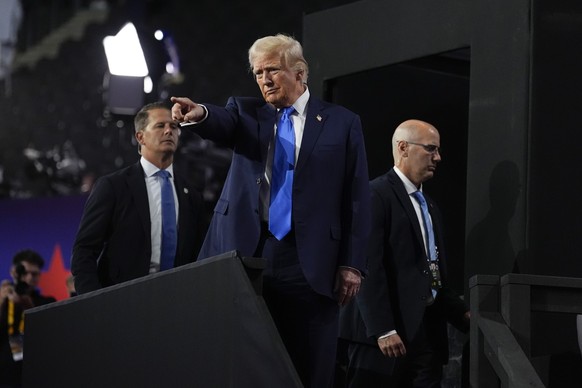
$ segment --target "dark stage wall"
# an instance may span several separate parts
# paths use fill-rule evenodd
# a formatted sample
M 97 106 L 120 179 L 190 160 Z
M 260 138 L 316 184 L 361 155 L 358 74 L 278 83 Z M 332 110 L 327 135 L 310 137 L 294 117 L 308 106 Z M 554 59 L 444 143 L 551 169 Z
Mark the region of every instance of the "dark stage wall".
M 306 16 L 304 28 L 304 43 L 312 70 L 311 91 L 351 107 L 363 116 L 372 176 L 389 164 L 389 134 L 401 119 L 415 116 L 432 121 L 441 132 L 443 148 L 443 162 L 430 185 L 446 217 L 450 244 L 459 256 L 452 264 L 455 287 L 462 288 L 474 274 L 502 275 L 510 272 L 582 277 L 582 261 L 578 241 L 582 232 L 582 207 L 575 188 L 582 157 L 576 148 L 582 139 L 579 125 L 582 55 L 578 47 L 582 37 L 582 3 L 574 0 L 395 0 L 391 1 L 363 1 Z M 574 318 L 565 315 L 536 317 L 536 356 L 555 352 L 574 353 L 579 361 Z M 430 68 L 419 72 L 410 65 L 424 57 L 426 61 L 460 49 L 466 49 L 470 76 L 464 79 L 451 70 L 435 74 Z M 560 380 L 567 383 L 572 375 L 565 374 Z M 549 340 L 547 333 L 557 334 Z
M 573 188 L 581 158 L 576 149 L 582 135 L 577 129 L 580 101 L 582 53 L 574 45 L 582 39 L 582 3 L 573 0 L 545 1 L 512 0 L 476 1 L 444 0 L 436 2 L 425 0 L 395 1 L 362 1 L 305 16 L 304 43 L 311 66 L 310 86 L 313 93 L 346 105 L 362 115 L 370 161 L 370 171 L 372 178 L 391 165 L 389 138 L 396 124 L 406 118 L 417 117 L 432 120 L 442 133 L 443 163 L 431 185 L 448 217 L 448 227 L 463 235 L 455 244 L 465 245 L 464 275 L 454 281 L 466 284 L 469 277 L 477 273 L 501 275 L 513 271 L 544 275 L 582 276 L 582 262 L 576 242 L 582 229 L 581 221 L 576 215 L 582 211 Z M 448 200 L 440 191 L 459 198 Z

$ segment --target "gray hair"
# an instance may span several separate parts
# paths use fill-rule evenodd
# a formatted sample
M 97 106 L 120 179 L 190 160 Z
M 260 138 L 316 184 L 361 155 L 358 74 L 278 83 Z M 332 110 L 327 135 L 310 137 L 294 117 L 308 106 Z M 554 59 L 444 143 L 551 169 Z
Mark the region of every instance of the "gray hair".
M 282 64 L 290 68 L 298 73 L 302 71 L 303 75 L 302 80 L 305 85 L 307 82 L 309 69 L 307 62 L 303 55 L 303 50 L 301 44 L 292 37 L 282 34 L 278 34 L 274 36 L 267 36 L 256 40 L 248 50 L 250 71 L 252 71 L 254 62 L 261 56 L 277 53 L 281 55 Z

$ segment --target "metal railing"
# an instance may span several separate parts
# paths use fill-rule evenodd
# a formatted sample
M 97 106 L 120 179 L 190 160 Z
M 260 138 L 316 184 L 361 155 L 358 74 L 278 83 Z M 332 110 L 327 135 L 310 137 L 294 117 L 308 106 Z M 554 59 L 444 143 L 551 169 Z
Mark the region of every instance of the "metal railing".
M 572 278 L 516 274 L 508 274 L 503 276 L 483 275 L 475 275 L 469 280 L 471 313 L 470 354 L 470 384 L 472 388 L 511 387 L 519 388 L 528 387 L 545 387 L 545 376 L 541 375 L 532 356 L 532 341 L 538 340 L 532 333 L 532 313 L 540 312 L 547 313 L 564 313 L 572 315 L 572 321 L 576 320 L 575 314 L 582 314 L 582 278 Z

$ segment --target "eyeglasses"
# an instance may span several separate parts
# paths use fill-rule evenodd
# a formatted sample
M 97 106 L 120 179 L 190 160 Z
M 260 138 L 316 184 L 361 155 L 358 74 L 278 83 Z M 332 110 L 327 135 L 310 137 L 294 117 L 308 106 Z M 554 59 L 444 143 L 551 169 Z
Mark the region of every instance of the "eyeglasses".
M 429 153 L 433 154 L 438 153 L 440 154 L 441 149 L 438 146 L 430 144 L 424 144 L 407 141 L 405 141 L 409 144 L 417 145 L 422 147 Z

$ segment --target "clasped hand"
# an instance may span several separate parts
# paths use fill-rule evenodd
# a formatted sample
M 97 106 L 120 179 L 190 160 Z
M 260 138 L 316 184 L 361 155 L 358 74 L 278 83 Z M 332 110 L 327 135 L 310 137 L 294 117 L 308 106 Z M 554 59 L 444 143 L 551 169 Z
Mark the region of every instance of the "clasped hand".
M 347 267 L 340 267 L 337 272 L 334 290 L 338 304 L 341 306 L 345 306 L 356 296 L 359 291 L 361 283 L 361 276 L 358 270 Z
M 383 354 L 388 357 L 400 357 L 406 355 L 406 348 L 402 340 L 398 334 L 394 334 L 377 340 L 378 345 Z

